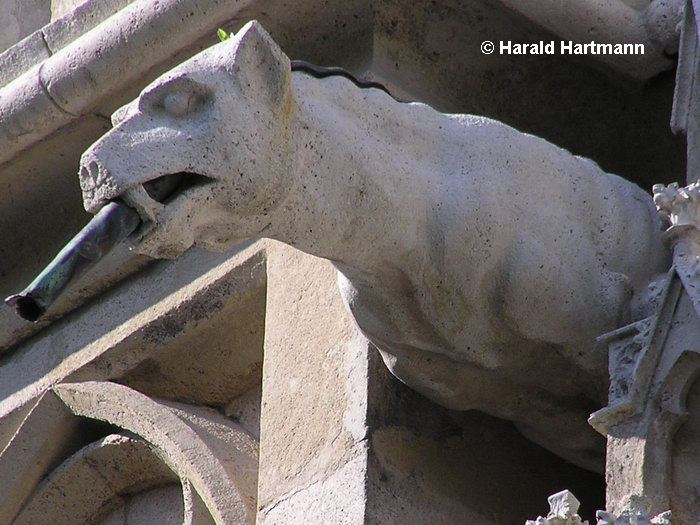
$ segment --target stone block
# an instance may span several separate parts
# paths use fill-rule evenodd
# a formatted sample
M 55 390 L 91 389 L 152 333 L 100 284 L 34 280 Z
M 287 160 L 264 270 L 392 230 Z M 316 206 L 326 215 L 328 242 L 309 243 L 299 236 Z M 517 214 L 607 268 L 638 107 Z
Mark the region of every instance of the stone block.
M 268 254 L 268 294 L 265 333 L 265 352 L 261 426 L 261 458 L 258 497 L 258 524 L 295 523 L 364 523 L 365 483 L 367 464 L 367 423 L 368 343 L 353 325 L 340 300 L 335 283 L 335 271 L 328 263 L 280 245 L 273 245 Z
M 324 523 L 328 525 L 398 523 L 409 525 L 467 523 L 492 524 L 523 523 L 527 517 L 537 515 L 538 503 L 567 484 L 583 496 L 588 513 L 602 505 L 603 479 L 575 468 L 522 438 L 510 423 L 474 411 L 460 412 L 441 408 L 411 390 L 390 375 L 376 350 L 367 342 L 346 311 L 337 288 L 335 268 L 329 263 L 277 243 L 268 249 L 268 284 L 261 426 L 258 524 Z

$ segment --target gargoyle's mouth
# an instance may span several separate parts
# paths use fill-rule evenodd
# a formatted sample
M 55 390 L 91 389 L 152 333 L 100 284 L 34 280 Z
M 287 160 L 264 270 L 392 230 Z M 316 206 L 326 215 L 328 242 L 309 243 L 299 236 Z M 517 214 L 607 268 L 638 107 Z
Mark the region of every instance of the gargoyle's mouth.
M 203 175 L 189 172 L 180 172 L 172 174 L 164 175 L 151 180 L 144 183 L 143 186 L 148 195 L 154 200 L 162 204 L 167 204 L 171 202 L 191 188 L 200 187 L 214 182 L 214 179 Z
M 129 236 L 131 247 L 142 253 L 146 253 L 152 256 L 170 258 L 176 257 L 181 250 L 192 243 L 188 239 L 191 233 L 185 222 L 189 223 L 200 192 L 211 191 L 211 187 L 220 182 L 215 178 L 191 172 L 177 172 L 159 176 L 127 191 L 120 199 L 135 210 L 141 216 L 141 225 Z

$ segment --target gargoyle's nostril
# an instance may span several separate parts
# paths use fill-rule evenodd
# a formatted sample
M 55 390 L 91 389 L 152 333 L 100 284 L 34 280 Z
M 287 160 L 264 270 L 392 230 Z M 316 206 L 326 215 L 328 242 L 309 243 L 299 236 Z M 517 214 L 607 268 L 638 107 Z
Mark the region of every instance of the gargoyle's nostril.
M 93 180 L 98 180 L 99 172 L 99 166 L 96 161 L 91 161 L 88 166 L 89 173 Z
M 80 184 L 84 191 L 92 190 L 100 184 L 100 176 L 101 170 L 99 164 L 93 160 L 80 166 Z
M 92 212 L 96 212 L 98 208 L 104 204 L 104 201 L 99 194 L 99 188 L 105 184 L 106 174 L 105 170 L 94 160 L 86 160 L 81 163 L 79 170 L 79 180 L 81 189 L 84 195 L 84 199 L 91 204 Z
M 85 165 L 81 166 L 79 173 L 80 178 L 86 186 L 91 187 L 97 184 L 99 180 L 98 176 L 100 171 L 99 166 L 96 161 L 92 161 Z
M 211 178 L 193 173 L 185 172 L 180 172 L 175 174 L 165 175 L 144 183 L 143 187 L 151 198 L 161 203 L 166 203 L 172 200 L 187 189 L 197 186 L 201 186 L 213 182 Z

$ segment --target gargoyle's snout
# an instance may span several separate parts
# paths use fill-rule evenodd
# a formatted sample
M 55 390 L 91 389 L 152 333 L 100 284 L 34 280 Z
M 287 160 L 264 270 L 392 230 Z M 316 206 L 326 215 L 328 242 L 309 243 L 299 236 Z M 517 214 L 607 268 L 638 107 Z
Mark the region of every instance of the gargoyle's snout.
M 79 173 L 80 183 L 86 210 L 92 213 L 96 213 L 107 203 L 116 200 L 121 200 L 138 211 L 144 221 L 154 222 L 159 211 L 162 206 L 190 188 L 213 182 L 211 178 L 191 172 L 181 172 L 166 174 L 154 174 L 146 177 L 137 175 L 136 180 L 146 180 L 140 183 L 134 183 L 130 177 L 123 177 L 124 181 L 109 170 L 95 157 L 85 154 Z M 136 175 L 130 172 L 130 176 Z
M 107 203 L 118 196 L 120 192 L 115 182 L 109 175 L 108 171 L 95 160 L 86 159 L 84 154 L 79 172 L 79 180 L 83 196 L 84 206 L 87 212 L 95 214 Z
M 175 194 L 183 192 L 186 188 L 212 181 L 194 174 L 175 170 L 169 171 L 167 159 L 145 156 L 132 148 L 116 145 L 109 138 L 118 130 L 113 130 L 108 135 L 95 144 L 82 155 L 79 176 L 85 209 L 89 212 L 95 214 L 106 204 L 115 200 L 121 200 L 138 211 L 144 221 L 154 222 L 163 204 Z

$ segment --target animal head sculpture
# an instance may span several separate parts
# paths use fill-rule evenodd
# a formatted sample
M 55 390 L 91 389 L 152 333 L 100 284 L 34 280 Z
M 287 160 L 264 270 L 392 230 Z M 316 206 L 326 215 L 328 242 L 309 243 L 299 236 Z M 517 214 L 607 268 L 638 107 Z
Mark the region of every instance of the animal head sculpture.
M 84 153 L 81 163 L 80 180 L 86 209 L 94 213 L 110 200 L 119 197 L 136 209 L 147 223 L 138 245 L 139 252 L 159 257 L 175 257 L 194 244 L 215 250 L 225 249 L 239 240 L 256 235 L 264 228 L 284 192 L 288 142 L 291 118 L 289 59 L 257 22 L 250 22 L 232 39 L 210 48 L 159 78 L 144 90 L 138 98 L 115 112 L 112 118 L 114 128 Z M 177 192 L 167 203 L 159 202 L 158 186 L 169 186 Z

